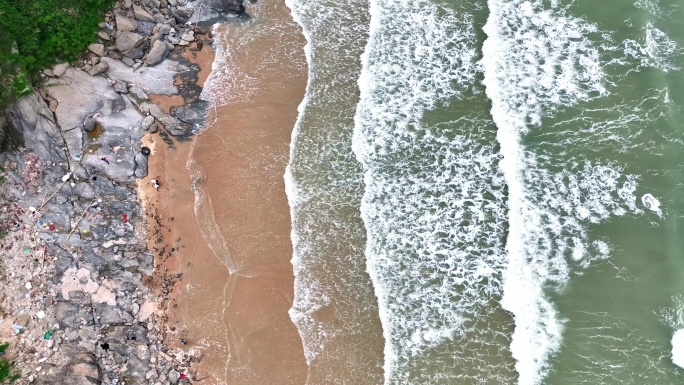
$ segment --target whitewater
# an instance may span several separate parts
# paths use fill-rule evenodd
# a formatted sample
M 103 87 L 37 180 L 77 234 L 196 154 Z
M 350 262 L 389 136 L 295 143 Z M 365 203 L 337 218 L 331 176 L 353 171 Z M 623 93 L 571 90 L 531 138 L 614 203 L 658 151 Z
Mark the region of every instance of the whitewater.
M 292 135 L 290 161 L 285 177 L 291 211 L 295 296 L 290 316 L 300 332 L 310 373 L 307 384 L 508 384 L 533 385 L 549 383 L 676 383 L 682 379 L 682 321 L 667 315 L 680 313 L 684 271 L 677 232 L 677 194 L 682 188 L 681 127 L 684 98 L 680 86 L 684 33 L 676 34 L 676 15 L 682 12 L 675 2 L 639 1 L 628 5 L 608 0 L 616 16 L 589 1 L 495 0 L 468 1 L 346 0 L 334 3 L 290 0 L 286 1 L 307 39 L 308 85 Z

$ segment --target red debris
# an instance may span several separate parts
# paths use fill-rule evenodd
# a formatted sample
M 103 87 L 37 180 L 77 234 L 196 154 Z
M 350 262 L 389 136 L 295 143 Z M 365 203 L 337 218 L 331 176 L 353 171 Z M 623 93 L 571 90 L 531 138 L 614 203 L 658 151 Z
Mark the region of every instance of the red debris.
M 128 216 L 127 214 L 123 214 L 123 221 L 125 224 L 128 220 Z
M 180 379 L 184 379 L 187 378 L 186 374 L 182 373 L 180 373 Z
M 55 226 L 54 225 L 50 225 L 49 228 L 49 230 L 54 231 L 55 230 Z

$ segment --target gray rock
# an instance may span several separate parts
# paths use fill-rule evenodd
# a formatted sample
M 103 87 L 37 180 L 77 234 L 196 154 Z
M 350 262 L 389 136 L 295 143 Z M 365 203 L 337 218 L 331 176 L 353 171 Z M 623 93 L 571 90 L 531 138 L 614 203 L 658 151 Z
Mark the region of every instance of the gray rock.
M 64 379 L 64 384 L 77 385 L 93 385 L 93 380 L 97 381 L 101 377 L 100 370 L 95 357 L 93 354 L 84 352 L 74 355 L 73 355 L 67 367 L 67 375 Z
M 122 59 L 123 56 L 119 51 L 115 50 L 111 50 L 109 51 L 108 52 L 108 56 L 113 59 L 118 60 Z
M 79 323 L 79 308 L 75 305 L 69 302 L 63 301 L 59 301 L 55 306 L 55 317 L 58 321 L 61 327 L 75 328 Z
M 76 183 L 72 190 L 73 193 L 78 196 L 85 199 L 91 199 L 95 198 L 95 193 L 92 187 L 87 183 L 83 182 L 78 182 L 80 183 Z
M 128 57 L 123 57 L 121 60 L 123 63 L 130 67 L 131 67 L 137 63 L 132 59 Z
M 136 30 L 136 32 L 144 36 L 148 36 L 152 35 L 154 27 L 156 24 L 155 22 L 145 21 L 139 21 Z
M 165 24 L 161 26 L 158 32 L 164 35 L 168 34 L 168 33 L 174 28 L 167 24 Z
M 131 96 L 134 100 L 136 104 L 139 104 L 149 100 L 149 98 L 147 94 L 141 89 L 136 85 L 137 86 L 131 86 L 129 90 L 129 99 Z
M 143 120 L 141 124 L 141 128 L 146 131 L 154 124 L 155 120 L 154 116 L 150 115 L 147 115 Z
M 134 156 L 135 168 L 134 174 L 136 178 L 145 178 L 148 174 L 148 157 L 142 154 L 143 153 L 139 153 Z
M 134 173 L 135 167 L 132 157 L 124 156 L 114 156 L 110 154 L 107 154 L 99 150 L 91 154 L 85 154 L 82 159 L 82 165 L 88 170 L 91 175 L 104 175 L 117 182 L 132 182 Z M 108 163 L 101 158 L 107 159 Z
M 177 136 L 188 135 L 190 127 L 184 124 L 178 119 L 165 113 L 160 107 L 154 104 L 148 103 L 144 103 L 139 106 L 143 111 L 147 111 L 157 119 L 162 125 L 167 132 L 172 135 Z
M 107 76 L 111 79 L 125 81 L 130 84 L 135 84 L 141 89 L 148 93 L 166 95 L 172 95 L 178 93 L 178 89 L 174 84 L 174 77 L 175 73 L 185 70 L 187 68 L 180 63 L 167 59 L 153 67 L 146 67 L 136 71 L 120 62 L 107 58 L 102 58 L 102 61 L 106 61 L 109 65 L 109 69 Z
M 156 40 L 153 45 L 144 62 L 149 66 L 154 66 L 160 63 L 165 59 L 168 54 L 168 48 L 164 42 Z
M 173 6 L 174 7 L 178 6 L 177 5 L 177 0 L 167 0 L 169 5 Z
M 177 44 L 181 43 L 181 39 L 178 38 L 174 36 L 168 35 L 166 38 L 169 42 L 170 43 L 174 45 L 179 45 Z
M 132 0 L 124 0 L 123 3 L 123 7 L 126 9 L 130 9 L 132 5 Z
M 154 17 L 148 12 L 146 10 L 139 6 L 134 4 L 133 7 L 133 11 L 135 19 L 145 21 L 155 21 Z
M 96 113 L 89 114 L 83 121 L 83 129 L 87 132 L 91 132 L 95 130 L 97 123 L 97 119 L 102 116 L 100 115 L 102 114 L 96 112 Z
M 147 47 L 147 40 L 142 36 L 136 33 L 132 32 L 125 31 L 117 33 L 116 47 L 121 53 L 133 59 L 138 59 L 144 56 L 146 45 Z
M 61 63 L 54 66 L 53 67 L 52 71 L 54 75 L 54 76 L 59 77 L 63 75 L 70 66 L 69 63 Z
M 194 33 L 192 30 L 189 30 L 185 32 L 181 38 L 181 40 L 188 42 L 191 42 L 195 40 Z
M 206 113 L 208 109 L 208 102 L 198 99 L 192 103 L 187 105 L 181 106 L 175 109 L 174 115 L 179 119 L 184 122 L 189 124 L 203 126 L 206 120 Z
M 148 380 L 159 377 L 158 376 L 158 372 L 154 369 L 151 369 L 146 373 L 145 378 Z
M 209 8 L 215 11 L 222 12 L 238 13 L 239 14 L 244 13 L 245 9 L 243 0 L 209 0 Z
M 174 13 L 173 11 L 173 15 L 175 19 L 178 24 L 184 24 L 191 20 L 190 19 L 190 18 L 194 12 L 193 8 L 187 7 L 179 7 Z
M 119 324 L 126 321 L 120 309 L 115 306 L 112 306 L 104 303 L 94 305 L 94 310 L 95 314 L 98 318 L 98 323 L 103 326 L 106 325 L 114 325 Z
M 105 31 L 101 31 L 103 30 L 99 31 L 98 30 L 97 36 L 103 40 L 107 41 L 111 40 L 111 36 Z
M 150 126 L 148 130 L 149 133 L 153 134 L 157 132 L 158 132 L 158 126 L 155 121 L 155 123 L 151 125 Z
M 88 72 L 90 75 L 95 76 L 101 74 L 105 72 L 109 69 L 107 62 L 102 61 L 97 64 L 91 68 Z
M 88 46 L 88 50 L 95 54 L 99 56 L 105 56 L 106 52 L 105 50 L 105 46 L 102 44 L 97 43 L 93 43 Z
M 61 211 L 63 205 L 52 204 L 48 204 L 44 206 L 41 212 L 41 220 L 49 224 L 53 224 L 56 226 L 56 230 L 64 232 L 68 232 L 71 228 L 71 219 L 68 213 Z
M 123 15 L 117 14 L 115 17 L 116 22 L 117 30 L 122 32 L 124 31 L 128 31 L 130 32 L 135 31 L 138 25 L 137 21 L 133 19 L 131 19 Z
M 63 132 L 63 136 L 66 143 L 69 154 L 71 158 L 69 163 L 73 164 L 72 168 L 76 167 L 77 161 L 82 156 L 83 140 L 83 131 L 79 128 L 75 128 L 68 131 Z
M 89 178 L 88 174 L 85 168 L 81 167 L 79 167 L 74 171 L 74 175 L 77 179 L 78 180 L 85 180 Z
M 180 373 L 174 369 L 171 369 L 168 374 L 169 381 L 173 384 L 177 384 L 179 382 L 180 378 Z
M 5 140 L 8 142 L 17 142 L 17 144 L 23 144 L 25 148 L 30 149 L 41 159 L 52 159 L 60 161 L 66 161 L 66 156 L 64 150 L 64 145 L 59 128 L 56 123 L 53 115 L 43 99 L 36 92 L 17 101 L 11 108 L 7 110 L 5 115 L 15 132 Z
M 126 82 L 121 80 L 117 80 L 112 84 L 112 88 L 113 88 L 115 92 L 123 94 L 128 93 L 128 86 Z
M 102 113 L 102 123 L 105 127 L 110 124 L 126 126 L 138 125 L 142 118 L 133 107 L 122 112 L 121 108 L 126 105 L 121 96 L 112 89 L 107 79 L 98 76 L 94 77 L 82 71 L 70 68 L 60 79 L 50 80 L 45 88 L 49 95 L 59 102 L 55 115 L 58 123 L 63 131 L 67 131 L 81 127 L 84 119 L 90 114 L 97 111 Z M 109 64 L 114 61 L 109 58 L 102 58 L 101 62 Z M 80 148 L 73 152 L 70 150 L 72 156 L 80 152 Z M 130 120 L 137 120 L 137 122 L 127 122 Z

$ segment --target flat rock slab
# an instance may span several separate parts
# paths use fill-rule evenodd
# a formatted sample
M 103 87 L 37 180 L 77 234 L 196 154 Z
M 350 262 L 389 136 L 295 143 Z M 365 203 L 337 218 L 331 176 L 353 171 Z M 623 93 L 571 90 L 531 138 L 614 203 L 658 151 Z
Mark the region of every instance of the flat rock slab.
M 173 95 L 178 93 L 178 89 L 174 84 L 174 77 L 178 72 L 187 70 L 187 67 L 175 61 L 167 59 L 154 67 L 142 67 L 136 70 L 119 61 L 107 57 L 100 59 L 110 65 L 106 75 L 112 79 L 124 81 L 130 85 L 136 86 L 147 93 L 165 95 Z
M 106 79 L 102 77 L 94 77 L 85 72 L 69 67 L 62 76 L 48 81 L 45 89 L 49 96 L 57 100 L 58 105 L 55 111 L 57 122 L 63 131 L 68 131 L 76 128 L 80 129 L 86 116 L 99 110 L 104 114 L 109 114 L 114 110 L 120 109 L 123 99 L 109 85 Z
M 85 146 L 85 151 L 80 162 L 88 171 L 90 175 L 102 175 L 114 181 L 126 183 L 133 181 L 136 168 L 135 155 L 138 151 L 137 144 L 144 132 L 137 127 L 133 128 L 113 126 L 104 127 L 104 131 L 97 139 L 87 139 Z

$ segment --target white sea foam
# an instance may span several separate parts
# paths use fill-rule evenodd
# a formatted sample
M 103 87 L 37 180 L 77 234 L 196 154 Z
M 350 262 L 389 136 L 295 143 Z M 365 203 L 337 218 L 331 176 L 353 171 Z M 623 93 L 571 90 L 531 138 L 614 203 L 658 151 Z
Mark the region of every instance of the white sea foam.
M 488 0 L 490 14 L 484 30 L 488 37 L 483 46 L 483 63 L 486 91 L 492 102 L 491 114 L 498 128 L 497 136 L 503 157 L 500 163 L 508 186 L 509 230 L 507 241 L 508 264 L 504 276 L 502 306 L 513 314 L 516 326 L 512 337 L 511 348 L 521 385 L 541 384 L 549 369 L 548 358 L 559 349 L 562 339 L 563 321 L 545 291 L 563 286 L 571 276 L 573 263 L 586 268 L 593 260 L 608 258 L 610 247 L 604 240 L 591 241 L 586 229 L 588 223 L 601 223 L 611 216 L 638 211 L 635 204 L 635 177 L 622 175 L 620 167 L 579 162 L 565 164 L 564 170 L 551 172 L 543 168 L 552 161 L 526 149 L 522 142 L 529 130 L 542 130 L 544 117 L 552 115 L 557 109 L 608 95 L 608 83 L 603 72 L 599 51 L 588 38 L 598 33 L 597 27 L 567 14 L 557 5 L 545 6 L 543 1 Z
M 669 37 L 666 33 L 656 27 L 652 23 L 648 23 L 644 28 L 644 37 L 638 40 L 630 39 L 626 39 L 623 43 L 623 50 L 626 57 L 638 61 L 640 67 L 655 67 L 660 69 L 665 72 L 675 71 L 681 69 L 673 64 L 675 56 L 681 55 L 682 51 L 678 46 L 676 42 Z
M 289 162 L 285 176 L 286 189 L 291 211 L 293 252 L 292 262 L 295 279 L 295 298 L 289 313 L 301 336 L 306 359 L 311 368 L 307 384 L 330 383 L 328 376 L 337 375 L 336 381 L 355 383 L 378 382 L 378 369 L 382 357 L 368 357 L 374 351 L 368 344 L 379 343 L 380 333 L 374 321 L 374 299 L 363 260 L 364 228 L 357 214 L 362 192 L 362 171 L 349 146 L 353 125 L 352 119 L 355 107 L 356 79 L 360 66 L 359 58 L 367 29 L 365 12 L 367 4 L 364 0 L 343 0 L 334 4 L 293 0 L 287 0 L 293 17 L 299 23 L 307 40 L 305 51 L 309 68 L 306 97 L 299 107 L 299 114 L 292 136 Z M 340 339 L 344 339 L 344 347 L 340 348 Z M 333 343 L 335 350 L 327 349 Z
M 644 194 L 641 198 L 642 203 L 647 209 L 652 211 L 656 213 L 660 216 L 662 216 L 662 212 L 660 208 L 660 202 L 651 194 Z
M 498 159 L 491 145 L 494 130 L 487 117 L 466 111 L 453 121 L 428 124 L 422 121 L 426 112 L 463 95 L 473 84 L 478 73 L 476 37 L 471 16 L 439 7 L 428 1 L 396 1 L 372 0 L 370 9 L 371 19 L 369 43 L 363 56 L 363 70 L 359 80 L 361 99 L 357 109 L 353 148 L 364 168 L 366 189 L 361 209 L 367 232 L 367 267 L 375 288 L 385 337 L 385 384 L 426 383 L 465 380 L 483 383 L 496 377 L 507 383 L 506 369 L 492 369 L 499 363 L 475 361 L 463 366 L 481 374 L 469 377 L 460 369 L 448 369 L 456 362 L 477 356 L 478 351 L 459 348 L 475 340 L 481 346 L 496 345 L 495 339 L 476 340 L 494 329 L 484 328 L 475 334 L 473 324 L 487 325 L 492 301 L 500 292 L 500 278 L 503 267 L 502 243 L 505 220 L 505 207 L 502 177 L 495 167 Z M 448 360 L 436 352 L 448 349 Z M 436 373 L 424 367 L 445 368 Z
M 684 368 L 684 329 L 678 329 L 674 334 L 671 341 L 672 345 L 672 362 L 679 367 Z

